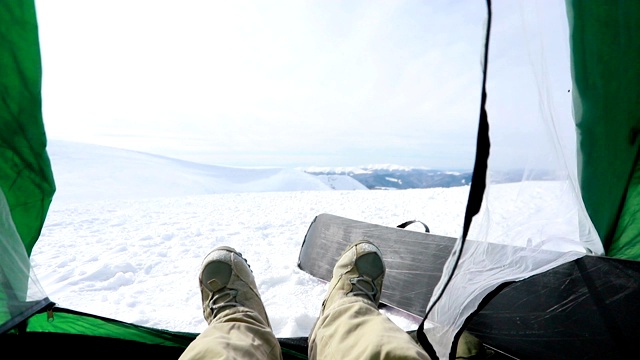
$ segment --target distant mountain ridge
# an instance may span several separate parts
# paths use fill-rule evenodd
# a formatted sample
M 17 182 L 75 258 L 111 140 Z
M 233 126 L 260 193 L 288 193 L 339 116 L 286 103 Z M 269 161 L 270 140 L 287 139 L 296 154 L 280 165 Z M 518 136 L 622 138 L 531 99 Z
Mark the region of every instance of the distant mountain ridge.
M 380 189 L 387 190 L 400 189 L 433 188 L 439 187 L 446 188 L 461 186 L 467 186 L 471 184 L 472 170 L 451 170 L 433 169 L 417 167 L 415 168 L 404 166 L 384 164 L 386 165 L 371 165 L 360 167 L 311 167 L 300 170 L 312 175 L 320 176 L 325 182 L 330 183 L 325 179 L 333 177 L 348 177 L 354 179 L 368 189 Z M 550 170 L 540 169 L 512 169 L 500 171 L 491 171 L 489 175 L 492 184 L 511 183 L 526 180 L 553 180 L 562 179 L 567 176 Z
M 414 168 L 396 165 L 384 165 L 371 165 L 364 167 L 342 167 L 332 168 L 312 167 L 304 169 L 306 173 L 318 176 L 348 176 L 356 180 L 369 189 L 401 189 L 430 188 L 441 187 L 445 188 L 469 185 L 471 182 L 472 171 L 450 171 L 422 168 Z
M 395 171 L 419 169 L 429 170 L 429 168 L 423 167 L 414 167 L 392 164 L 370 164 L 372 165 L 361 166 L 339 167 L 326 167 L 314 166 L 303 168 L 299 168 L 299 170 L 309 173 L 328 174 L 342 174 L 344 175 L 356 173 L 364 173 L 378 171 L 382 170 Z

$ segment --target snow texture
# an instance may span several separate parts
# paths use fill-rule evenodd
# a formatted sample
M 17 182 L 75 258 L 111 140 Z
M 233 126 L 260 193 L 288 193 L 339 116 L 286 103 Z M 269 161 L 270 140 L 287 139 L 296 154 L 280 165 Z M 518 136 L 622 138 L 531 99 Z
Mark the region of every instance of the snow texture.
M 432 233 L 455 237 L 459 236 L 469 188 L 465 187 L 404 190 L 400 191 L 352 190 L 359 187 L 348 181 L 326 181 L 298 170 L 235 168 L 204 165 L 124 150 L 67 142 L 50 142 L 49 150 L 57 188 L 42 234 L 32 253 L 32 263 L 42 285 L 50 298 L 63 307 L 147 326 L 178 331 L 200 332 L 207 327 L 202 315 L 197 277 L 202 259 L 215 247 L 225 245 L 235 247 L 249 261 L 277 337 L 307 336 L 319 312 L 328 285 L 297 268 L 299 250 L 309 225 L 317 214 L 326 213 L 388 226 L 395 226 L 408 220 L 416 219 L 427 223 Z M 417 325 L 413 319 L 389 314 L 390 318 L 405 330 L 414 329 Z M 493 191 L 508 191 L 513 184 L 498 185 Z M 540 191 L 534 201 L 544 201 L 545 191 Z

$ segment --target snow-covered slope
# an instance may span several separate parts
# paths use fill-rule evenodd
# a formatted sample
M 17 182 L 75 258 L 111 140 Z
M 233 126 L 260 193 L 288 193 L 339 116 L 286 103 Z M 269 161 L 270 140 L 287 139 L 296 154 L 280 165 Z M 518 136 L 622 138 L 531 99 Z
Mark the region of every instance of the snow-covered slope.
M 350 176 L 346 175 L 317 175 L 317 177 L 333 189 L 336 190 L 368 190 L 367 187 Z
M 144 153 L 95 145 L 61 141 L 50 141 L 48 147 L 57 188 L 53 201 L 82 202 L 104 199 L 134 199 L 160 197 L 211 194 L 217 193 L 322 190 L 343 189 L 337 186 L 343 183 L 334 183 L 330 185 L 322 179 L 295 169 L 273 168 L 236 168 L 201 164 Z M 354 182 L 346 184 L 344 190 L 349 190 L 355 187 Z

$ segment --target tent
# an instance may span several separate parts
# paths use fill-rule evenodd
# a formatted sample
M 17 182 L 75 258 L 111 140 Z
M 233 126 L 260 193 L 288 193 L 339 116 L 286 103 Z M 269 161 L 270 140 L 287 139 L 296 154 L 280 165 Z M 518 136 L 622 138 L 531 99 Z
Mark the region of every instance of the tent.
M 640 176 L 638 137 L 640 126 L 640 97 L 637 85 L 640 78 L 640 5 L 634 1 L 568 1 L 566 5 L 570 25 L 572 92 L 578 149 L 568 151 L 553 141 L 549 144 L 559 166 L 552 169 L 568 184 L 559 195 L 559 200 L 576 205 L 572 214 L 560 213 L 578 219 L 580 252 L 573 243 L 544 262 L 538 262 L 549 235 L 528 225 L 549 226 L 559 214 L 551 211 L 546 219 L 523 218 L 527 225 L 515 230 L 494 232 L 496 223 L 489 221 L 494 150 L 499 149 L 499 142 L 491 136 L 492 108 L 491 88 L 484 87 L 478 128 L 477 155 L 464 228 L 457 248 L 445 267 L 445 273 L 425 319 L 428 325 L 418 331 L 418 337 L 432 346 L 431 351 L 441 358 L 446 358 L 459 330 L 466 327 L 473 314 L 493 306 L 501 307 L 499 294 L 527 279 L 532 279 L 585 257 L 622 258 L 631 261 L 618 263 L 616 277 L 636 274 L 636 261 L 640 259 L 638 203 Z M 29 256 L 38 238 L 55 191 L 55 181 L 48 159 L 42 113 L 40 52 L 36 11 L 33 1 L 0 2 L 0 35 L 3 40 L 0 46 L 0 177 L 0 237 L 0 342 L 7 351 L 70 358 L 86 357 L 85 347 L 99 349 L 102 356 L 134 357 L 143 354 L 157 358 L 176 358 L 197 334 L 150 328 L 56 307 L 39 285 L 29 263 Z M 516 273 L 505 264 L 509 274 L 483 275 L 480 288 L 461 287 L 475 278 L 464 278 L 465 274 L 479 274 L 473 266 L 489 267 L 498 260 L 487 255 L 486 249 L 470 249 L 464 246 L 467 236 L 492 240 L 496 237 L 534 242 L 534 247 L 524 246 L 529 255 L 517 252 L 497 256 L 512 260 L 512 264 L 531 264 L 524 271 Z M 280 339 L 287 358 L 306 358 L 306 338 Z M 546 119 L 555 117 L 548 107 L 556 93 L 542 80 L 540 109 L 538 115 Z M 489 82 L 498 70 L 492 71 L 489 44 L 492 13 L 490 5 L 486 15 L 488 23 L 485 45 L 484 76 Z M 602 331 L 622 342 L 634 334 L 621 333 L 620 319 L 616 315 Z M 637 294 L 640 285 L 631 281 L 623 284 L 623 292 Z M 473 302 L 458 305 L 454 299 L 468 299 L 458 289 L 474 293 Z M 578 171 L 575 177 L 566 161 L 577 156 Z M 546 125 L 552 129 L 565 119 L 551 119 Z M 616 357 L 623 350 L 613 349 L 610 357 Z

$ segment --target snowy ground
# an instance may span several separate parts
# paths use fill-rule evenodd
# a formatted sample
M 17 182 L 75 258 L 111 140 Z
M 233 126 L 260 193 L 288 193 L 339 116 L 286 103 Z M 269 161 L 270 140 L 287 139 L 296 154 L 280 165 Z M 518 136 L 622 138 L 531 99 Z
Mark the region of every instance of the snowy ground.
M 458 237 L 469 187 L 396 191 L 332 190 L 326 185 L 319 185 L 316 178 L 290 170 L 242 169 L 215 169 L 216 174 L 203 170 L 203 166 L 133 152 L 67 143 L 50 142 L 49 150 L 58 187 L 41 236 L 32 255 L 32 263 L 42 285 L 51 299 L 64 307 L 148 326 L 179 331 L 200 332 L 207 326 L 202 316 L 197 277 L 201 260 L 215 246 L 228 245 L 240 250 L 251 264 L 275 333 L 279 337 L 307 336 L 319 312 L 326 285 L 297 268 L 298 255 L 306 230 L 317 214 L 328 213 L 393 227 L 407 220 L 417 219 L 427 223 L 433 233 Z M 401 327 L 408 329 L 415 325 L 406 319 L 392 317 Z M 214 193 L 216 180 L 222 193 Z
M 232 246 L 244 254 L 253 270 L 275 333 L 280 337 L 307 336 L 319 312 L 327 285 L 296 268 L 298 256 L 305 233 L 316 215 L 326 213 L 392 227 L 414 218 L 426 223 L 434 234 L 459 237 L 469 187 L 385 191 L 353 190 L 363 188 L 348 178 L 321 178 L 291 169 L 260 169 L 226 168 L 192 163 L 135 152 L 75 143 L 50 142 L 49 149 L 57 185 L 57 190 L 41 236 L 32 253 L 34 269 L 50 299 L 64 307 L 142 325 L 178 331 L 201 332 L 206 326 L 202 313 L 197 278 L 201 261 L 211 249 L 221 245 Z M 578 223 L 567 196 L 566 184 L 551 182 L 525 182 L 493 186 L 489 195 L 492 219 L 499 225 L 490 229 L 493 238 L 513 241 L 521 233 L 524 243 L 544 237 L 549 230 L 555 236 L 572 238 Z M 403 330 L 415 329 L 415 320 L 389 315 Z M 549 219 L 539 222 L 534 218 L 541 208 Z M 543 224 L 542 230 L 531 227 Z M 532 186 L 534 191 L 522 191 Z

